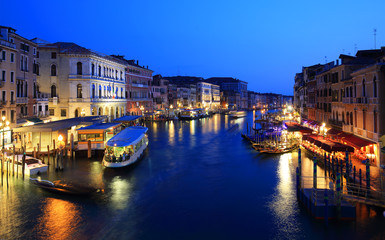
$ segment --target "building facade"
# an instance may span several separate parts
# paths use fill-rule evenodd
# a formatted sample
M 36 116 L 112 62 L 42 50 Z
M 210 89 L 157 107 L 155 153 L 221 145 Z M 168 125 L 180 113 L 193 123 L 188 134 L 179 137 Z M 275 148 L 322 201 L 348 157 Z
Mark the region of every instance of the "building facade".
M 38 78 L 38 87 L 40 91 L 49 95 L 49 114 L 53 120 L 57 120 L 82 116 L 100 115 L 104 115 L 108 116 L 110 120 L 122 116 L 126 113 L 126 105 L 127 99 L 126 88 L 125 63 L 119 59 L 90 50 L 73 43 L 61 42 L 51 44 L 47 43 L 39 44 L 39 56 L 38 63 L 40 67 L 40 74 Z

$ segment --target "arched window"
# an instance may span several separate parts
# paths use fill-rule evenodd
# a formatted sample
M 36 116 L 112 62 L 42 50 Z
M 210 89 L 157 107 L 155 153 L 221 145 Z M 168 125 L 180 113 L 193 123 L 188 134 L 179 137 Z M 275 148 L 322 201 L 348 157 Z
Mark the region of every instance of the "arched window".
M 353 112 L 350 112 L 350 124 L 353 125 Z
M 377 97 L 377 88 L 376 77 L 374 77 L 373 82 L 373 97 Z
M 92 71 L 91 69 L 91 75 L 95 75 L 95 66 L 96 65 L 92 64 L 92 69 L 91 67 Z
M 92 98 L 95 98 L 95 86 L 93 83 L 92 88 Z
M 75 117 L 79 117 L 79 110 L 77 108 L 75 111 Z
M 51 98 L 56 97 L 57 97 L 56 88 L 55 84 L 54 86 L 53 84 L 51 87 Z
M 377 133 L 377 113 L 375 110 L 373 113 L 374 118 L 373 119 L 374 132 Z
M 118 87 L 116 87 L 115 96 L 116 99 L 118 96 Z
M 51 76 L 57 76 L 56 65 L 54 64 L 52 65 L 51 66 Z
M 362 83 L 362 96 L 365 97 L 366 96 L 366 92 L 365 79 L 364 79 Z
M 82 86 L 83 85 L 79 84 L 77 86 L 77 98 L 82 98 Z
M 121 92 L 120 97 L 123 98 L 123 88 L 121 88 Z
M 98 66 L 98 74 L 100 78 L 101 76 L 101 66 Z
M 345 115 L 342 111 L 342 121 L 345 125 Z
M 99 86 L 99 98 L 103 97 L 102 96 L 102 88 L 100 84 Z
M 82 75 L 82 64 L 83 63 L 79 62 L 77 64 L 77 75 Z
M 104 86 L 104 92 L 103 96 L 106 97 L 106 86 Z

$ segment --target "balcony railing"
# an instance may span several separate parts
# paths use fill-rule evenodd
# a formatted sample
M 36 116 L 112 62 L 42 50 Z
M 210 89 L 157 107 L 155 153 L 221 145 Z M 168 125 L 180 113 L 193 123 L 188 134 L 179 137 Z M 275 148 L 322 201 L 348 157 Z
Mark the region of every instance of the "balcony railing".
M 16 99 L 16 103 L 19 104 L 27 104 L 28 102 L 28 98 L 26 97 L 17 97 Z
M 135 83 L 131 83 L 131 86 L 134 87 L 144 88 L 148 88 L 148 85 L 147 84 Z
M 120 82 L 124 83 L 125 82 L 125 78 L 121 79 L 119 78 L 117 79 L 113 77 L 107 77 L 94 75 L 86 74 L 81 75 L 73 74 L 69 74 L 68 77 L 69 80 L 86 79 L 100 80 L 105 81 L 111 81 Z
M 350 97 L 346 97 L 344 98 L 343 99 L 343 103 L 350 104 L 354 103 L 354 98 Z
M 0 39 L 0 45 L 3 46 L 11 48 L 16 49 L 16 44 L 6 41 L 2 39 Z
M 7 101 L 5 100 L 0 100 L 0 106 L 3 106 L 7 104 Z

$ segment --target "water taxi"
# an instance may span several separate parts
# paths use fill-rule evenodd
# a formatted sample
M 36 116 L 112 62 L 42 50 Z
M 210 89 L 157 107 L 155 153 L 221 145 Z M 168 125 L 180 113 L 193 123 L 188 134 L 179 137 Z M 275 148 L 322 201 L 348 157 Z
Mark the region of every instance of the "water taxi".
M 199 118 L 198 113 L 196 110 L 192 109 L 193 110 L 187 109 L 183 110 L 182 110 L 180 114 L 179 119 L 184 120 L 190 120 Z
M 229 113 L 229 117 L 234 118 L 242 118 L 247 116 L 247 112 L 245 111 L 230 111 Z
M 116 135 L 109 140 L 106 144 L 106 148 L 105 153 L 103 159 L 103 164 L 105 167 L 114 168 L 124 167 L 134 163 L 141 157 L 144 151 L 148 145 L 148 138 L 146 134 L 148 128 L 139 126 L 135 126 L 126 128 Z

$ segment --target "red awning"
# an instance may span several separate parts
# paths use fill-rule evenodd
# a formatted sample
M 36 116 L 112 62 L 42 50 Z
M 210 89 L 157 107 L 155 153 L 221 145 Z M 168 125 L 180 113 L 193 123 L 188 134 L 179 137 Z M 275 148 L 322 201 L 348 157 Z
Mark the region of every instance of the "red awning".
M 305 127 L 295 122 L 285 122 L 286 127 L 289 132 L 293 132 L 298 131 L 302 133 L 312 133 L 313 131 L 312 129 Z
M 340 143 L 335 141 L 329 140 L 326 139 L 321 136 L 317 135 L 304 135 L 302 139 L 310 142 L 328 152 L 343 152 L 347 151 L 350 152 L 354 152 L 354 148 L 351 146 Z
M 369 145 L 376 144 L 375 142 L 365 139 L 358 137 L 352 134 L 344 133 L 342 134 L 340 134 L 339 137 L 344 141 L 350 144 L 355 147 L 360 149 L 361 148 Z

